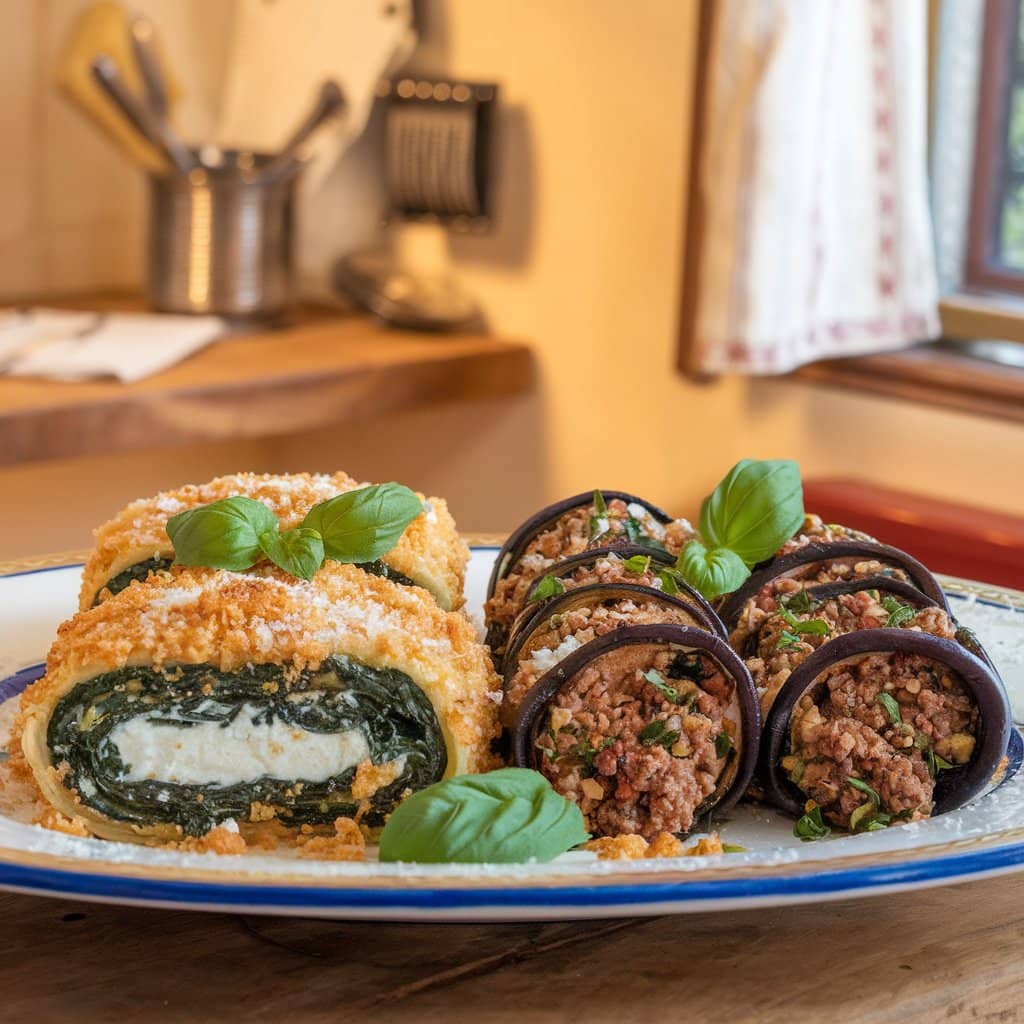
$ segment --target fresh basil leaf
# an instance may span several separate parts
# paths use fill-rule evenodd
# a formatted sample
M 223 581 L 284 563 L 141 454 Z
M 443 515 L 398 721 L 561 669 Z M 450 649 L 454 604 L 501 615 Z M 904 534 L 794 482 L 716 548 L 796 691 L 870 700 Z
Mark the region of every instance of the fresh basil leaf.
M 814 841 L 830 836 L 831 830 L 823 820 L 820 806 L 815 805 L 794 823 L 793 835 L 805 842 Z
M 882 705 L 892 725 L 899 726 L 903 725 L 900 707 L 897 701 L 889 694 L 885 692 L 880 692 L 876 699 L 878 703 Z
M 954 765 L 936 753 L 933 752 L 933 754 L 937 770 L 949 770 L 954 768 Z
M 380 836 L 379 860 L 386 862 L 399 861 L 430 863 L 524 863 L 532 859 L 545 863 L 589 839 L 580 807 L 556 793 L 541 774 L 527 769 L 507 768 L 485 774 L 460 776 L 437 783 L 411 795 L 393 811 Z
M 875 790 L 868 784 L 859 778 L 853 777 L 847 777 L 846 782 L 853 788 L 868 795 L 875 807 L 879 807 L 881 803 L 879 796 Z
M 722 852 L 726 854 L 731 854 L 747 852 L 747 848 L 741 845 L 726 843 L 722 843 Z
M 608 509 L 603 494 L 598 488 L 593 491 L 592 503 L 596 516 L 607 516 Z
M 886 626 L 890 628 L 899 628 L 914 618 L 916 611 L 912 606 L 904 604 L 891 595 L 886 595 L 881 602 L 882 606 L 888 613 Z
M 263 503 L 244 496 L 235 496 L 177 514 L 167 521 L 166 530 L 174 548 L 175 561 L 180 564 L 238 571 L 249 569 L 264 557 L 259 538 L 263 534 L 277 531 L 278 523 L 275 514 Z
M 324 562 L 324 545 L 319 533 L 309 528 L 299 527 L 281 533 L 268 531 L 260 536 L 260 542 L 262 549 L 268 558 L 287 573 L 305 580 L 311 580 Z
M 634 574 L 642 574 L 648 571 L 651 561 L 651 557 L 643 555 L 635 555 L 623 561 L 623 568 L 628 572 Z
M 384 483 L 347 492 L 315 505 L 304 518 L 301 526 L 317 532 L 322 539 L 326 558 L 345 563 L 358 563 L 376 561 L 393 549 L 408 526 L 424 512 L 423 505 L 415 493 L 405 486 L 394 483 Z
M 677 567 L 685 580 L 706 598 L 711 599 L 733 591 L 749 577 L 750 570 L 739 555 L 727 548 L 719 547 L 709 550 L 699 540 L 691 540 L 683 550 L 677 563 Z
M 679 594 L 680 590 L 676 577 L 677 575 L 676 571 L 671 569 L 663 569 L 658 574 L 659 581 L 660 579 L 662 592 L 670 596 L 675 596 Z
M 528 599 L 527 603 L 535 603 L 561 594 L 565 592 L 565 587 L 559 580 L 549 574 L 544 576 L 530 595 Z
M 738 462 L 704 502 L 700 513 L 699 528 L 702 539 L 711 548 L 728 549 L 744 562 L 748 568 L 771 556 L 797 531 L 804 520 L 803 493 L 798 463 L 788 460 L 747 460 Z

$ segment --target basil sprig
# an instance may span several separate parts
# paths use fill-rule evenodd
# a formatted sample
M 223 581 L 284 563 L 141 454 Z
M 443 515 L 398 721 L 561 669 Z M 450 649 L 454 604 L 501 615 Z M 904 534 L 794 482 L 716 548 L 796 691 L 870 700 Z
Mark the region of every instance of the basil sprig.
M 409 524 L 423 512 L 423 504 L 413 491 L 395 482 L 352 490 L 313 506 L 299 526 L 282 532 L 276 515 L 262 502 L 243 496 L 235 496 L 171 516 L 165 528 L 174 548 L 175 561 L 180 564 L 244 572 L 266 557 L 289 574 L 309 581 L 327 559 L 350 563 L 372 562 L 393 549 Z
M 753 566 L 771 556 L 797 531 L 804 519 L 803 495 L 799 466 L 791 460 L 748 460 L 738 462 L 703 503 L 699 521 L 699 538 L 689 542 L 679 557 L 677 568 L 688 583 L 709 599 L 734 591 L 748 577 Z
M 579 807 L 557 793 L 540 773 L 522 768 L 507 768 L 485 774 L 458 776 L 420 790 L 401 803 L 390 816 L 380 837 L 379 860 L 430 863 L 523 863 L 529 860 L 548 861 L 589 839 Z

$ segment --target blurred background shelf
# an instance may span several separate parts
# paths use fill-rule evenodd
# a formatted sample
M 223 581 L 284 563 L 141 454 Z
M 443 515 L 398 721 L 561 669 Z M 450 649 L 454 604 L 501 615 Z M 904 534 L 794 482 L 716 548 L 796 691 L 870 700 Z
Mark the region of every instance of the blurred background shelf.
M 242 329 L 168 370 L 130 385 L 107 380 L 68 382 L 0 377 L 0 465 L 13 465 L 91 454 L 164 447 L 185 443 L 247 439 L 287 434 L 426 404 L 512 394 L 531 388 L 534 361 L 528 346 L 480 335 L 431 335 L 385 329 L 367 316 L 323 308 L 306 308 L 294 315 L 289 325 L 273 330 Z M 66 304 L 75 308 L 128 308 L 131 303 L 105 297 Z

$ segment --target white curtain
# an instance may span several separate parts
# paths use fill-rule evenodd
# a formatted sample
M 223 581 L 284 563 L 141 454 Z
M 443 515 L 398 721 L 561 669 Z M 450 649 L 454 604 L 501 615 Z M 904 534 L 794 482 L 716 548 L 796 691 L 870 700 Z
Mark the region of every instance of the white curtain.
M 702 212 L 690 368 L 703 372 L 782 373 L 814 360 L 903 347 L 938 335 L 937 289 L 927 185 L 927 0 L 714 0 L 704 96 L 704 136 L 699 141 L 699 199 Z

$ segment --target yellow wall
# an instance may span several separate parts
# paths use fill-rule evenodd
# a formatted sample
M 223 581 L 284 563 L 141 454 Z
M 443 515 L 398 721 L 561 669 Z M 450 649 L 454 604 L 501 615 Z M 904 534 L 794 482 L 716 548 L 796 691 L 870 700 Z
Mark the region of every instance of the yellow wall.
M 594 486 L 631 488 L 688 515 L 731 463 L 741 456 L 796 456 L 809 474 L 853 475 L 1007 510 L 1024 511 L 1024 429 L 987 420 L 782 382 L 725 380 L 706 386 L 691 385 L 674 372 L 695 5 L 675 0 L 622 4 L 614 0 L 433 0 L 417 69 L 502 82 L 505 113 L 497 230 L 488 238 L 459 241 L 455 249 L 464 281 L 481 299 L 496 331 L 533 341 L 541 370 L 538 394 L 500 401 L 464 403 L 260 444 L 107 459 L 0 473 L 0 557 L 85 542 L 84 524 L 100 520 L 133 495 L 229 469 L 325 469 L 341 466 L 364 478 L 395 478 L 446 496 L 466 529 L 505 529 L 543 501 Z

